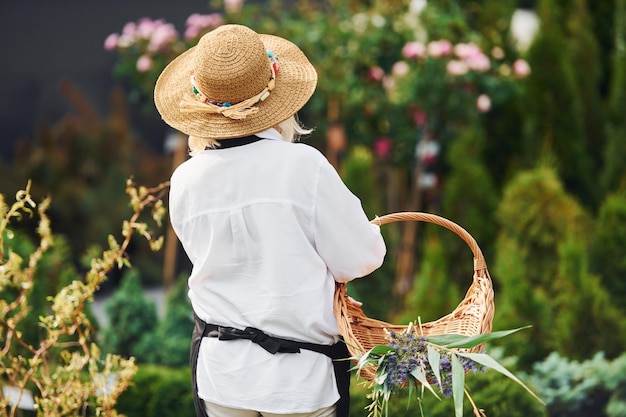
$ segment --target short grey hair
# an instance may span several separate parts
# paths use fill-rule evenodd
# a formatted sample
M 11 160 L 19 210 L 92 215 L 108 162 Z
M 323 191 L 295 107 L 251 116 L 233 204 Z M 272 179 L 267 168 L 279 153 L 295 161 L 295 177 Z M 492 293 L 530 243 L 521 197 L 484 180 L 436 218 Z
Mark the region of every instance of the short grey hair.
M 278 124 L 278 126 L 274 126 L 281 134 L 284 140 L 290 142 L 298 141 L 302 136 L 310 134 L 313 130 L 303 127 L 296 114 L 288 119 Z M 219 144 L 215 138 L 202 138 L 194 136 L 189 136 L 188 142 L 189 152 L 190 156 L 195 156 L 203 152 L 207 148 L 214 148 L 219 147 Z

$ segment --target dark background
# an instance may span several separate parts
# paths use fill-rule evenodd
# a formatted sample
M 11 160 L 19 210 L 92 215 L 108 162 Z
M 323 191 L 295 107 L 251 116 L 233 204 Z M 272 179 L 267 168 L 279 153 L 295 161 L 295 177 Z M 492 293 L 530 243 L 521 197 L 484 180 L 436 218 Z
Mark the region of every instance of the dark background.
M 59 89 L 60 82 L 71 81 L 87 98 L 99 114 L 107 115 L 111 89 L 120 83 L 112 77 L 112 70 L 116 59 L 115 53 L 103 50 L 104 39 L 111 33 L 120 32 L 127 22 L 137 20 L 142 17 L 163 18 L 174 25 L 179 32 L 183 34 L 187 17 L 194 13 L 207 13 L 211 11 L 207 0 L 107 0 L 103 1 L 81 0 L 0 0 L 0 158 L 7 159 L 11 157 L 15 141 L 20 138 L 33 139 L 38 126 L 45 124 L 52 125 L 71 109 Z M 155 130 L 152 122 L 153 130 L 144 130 L 143 140 L 158 151 L 162 151 L 165 128 Z

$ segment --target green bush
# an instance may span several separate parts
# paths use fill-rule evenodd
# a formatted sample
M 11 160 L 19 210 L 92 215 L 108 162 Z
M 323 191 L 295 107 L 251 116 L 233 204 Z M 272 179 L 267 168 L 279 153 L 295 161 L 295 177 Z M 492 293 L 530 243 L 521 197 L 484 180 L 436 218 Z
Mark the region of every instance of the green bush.
M 187 296 L 187 281 L 184 276 L 180 276 L 168 295 L 167 300 L 166 314 L 158 323 L 157 327 L 153 333 L 146 334 L 135 347 L 133 351 L 140 362 L 170 366 L 181 366 L 189 364 L 189 355 L 191 343 L 191 336 L 194 324 L 191 305 Z
M 173 368 L 154 365 L 140 365 L 131 385 L 120 397 L 117 404 L 117 410 L 127 417 L 172 417 L 191 416 L 195 415 L 191 382 L 191 376 L 189 367 Z
M 581 362 L 572 361 L 553 351 L 545 360 L 534 365 L 533 372 L 529 377 L 530 382 L 542 393 L 551 417 L 586 417 L 591 415 L 599 417 L 626 417 L 626 352 L 613 361 L 606 360 L 602 352 L 597 353 L 590 359 Z
M 591 218 L 571 196 L 565 192 L 553 169 L 540 167 L 534 170 L 520 173 L 506 188 L 498 212 L 498 219 L 501 226 L 498 238 L 498 252 L 493 272 L 498 296 L 494 324 L 495 328 L 514 328 L 531 323 L 533 328 L 503 341 L 509 355 L 519 357 L 524 369 L 544 358 L 553 350 L 572 358 L 585 359 L 601 349 L 611 356 L 621 353 L 626 343 L 626 330 L 619 311 L 597 276 L 590 273 L 588 263 L 589 237 L 591 233 Z M 581 317 L 585 318 L 585 325 L 581 327 Z M 589 337 L 589 329 L 593 329 L 593 336 Z
M 624 257 L 624 248 L 626 248 L 626 211 L 626 194 L 613 194 L 608 196 L 600 208 L 594 232 L 591 250 L 591 267 L 593 271 L 601 275 L 604 287 L 608 290 L 618 305 L 626 307 L 626 272 L 626 257 Z
M 156 327 L 158 319 L 155 303 L 146 297 L 143 292 L 139 273 L 134 269 L 126 272 L 122 280 L 121 285 L 107 303 L 105 307 L 109 320 L 109 326 L 105 330 L 103 336 L 105 345 L 108 350 L 124 356 L 130 356 L 135 354 L 135 348 L 145 336 L 152 333 Z

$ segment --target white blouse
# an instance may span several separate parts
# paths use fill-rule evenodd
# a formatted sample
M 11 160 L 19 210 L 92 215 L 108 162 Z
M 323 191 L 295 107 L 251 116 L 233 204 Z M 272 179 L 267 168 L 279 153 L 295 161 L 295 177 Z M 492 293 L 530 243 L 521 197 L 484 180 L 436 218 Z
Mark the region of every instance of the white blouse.
M 181 164 L 172 175 L 169 206 L 172 225 L 193 265 L 189 281 L 189 296 L 195 313 L 205 322 L 238 328 L 255 327 L 272 336 L 321 344 L 334 344 L 339 334 L 333 311 L 335 281 L 344 282 L 367 275 L 382 264 L 386 249 L 378 226 L 370 224 L 359 200 L 346 187 L 335 170 L 318 150 L 308 145 L 283 141 L 274 129 L 263 133 L 266 139 L 242 146 L 207 150 Z M 201 345 L 197 374 L 200 398 L 225 406 L 277 413 L 293 413 L 308 412 L 332 405 L 338 400 L 331 359 L 322 354 L 304 350 L 300 353 L 278 353 L 273 355 L 249 340 L 220 341 L 216 338 L 204 338 Z

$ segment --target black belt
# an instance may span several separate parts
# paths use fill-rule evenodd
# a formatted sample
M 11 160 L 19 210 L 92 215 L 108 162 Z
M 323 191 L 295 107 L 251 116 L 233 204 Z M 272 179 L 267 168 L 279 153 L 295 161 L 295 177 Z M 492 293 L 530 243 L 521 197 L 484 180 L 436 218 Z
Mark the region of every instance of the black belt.
M 202 337 L 216 337 L 220 340 L 227 340 L 244 339 L 249 340 L 259 345 L 268 352 L 272 354 L 281 353 L 300 353 L 301 349 L 309 350 L 321 353 L 334 359 L 340 359 L 345 358 L 347 356 L 337 357 L 338 353 L 344 354 L 344 351 L 338 352 L 334 345 L 324 345 L 290 340 L 270 336 L 258 329 L 251 327 L 247 327 L 243 330 L 229 327 L 206 324 Z
M 196 316 L 195 321 L 194 334 L 192 338 L 191 357 L 192 382 L 197 417 L 208 417 L 202 400 L 198 397 L 196 376 L 197 362 L 199 347 L 202 337 L 216 337 L 220 340 L 246 339 L 256 343 L 272 354 L 281 353 L 298 353 L 303 349 L 321 353 L 333 359 L 334 372 L 337 386 L 341 398 L 336 405 L 336 417 L 349 417 L 349 393 L 351 364 L 349 360 L 350 354 L 345 343 L 341 341 L 332 345 L 325 345 L 294 341 L 270 336 L 256 328 L 248 327 L 243 330 L 230 327 L 206 324 Z

